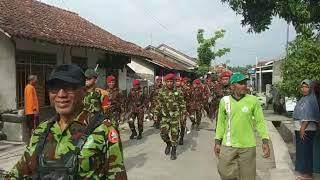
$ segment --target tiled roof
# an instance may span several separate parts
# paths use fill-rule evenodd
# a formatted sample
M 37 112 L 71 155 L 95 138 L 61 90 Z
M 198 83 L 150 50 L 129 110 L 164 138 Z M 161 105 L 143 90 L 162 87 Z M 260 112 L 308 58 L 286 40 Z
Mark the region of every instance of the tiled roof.
M 96 48 L 118 53 L 129 55 L 133 55 L 145 57 L 148 57 L 146 51 L 142 48 L 132 43 L 123 40 L 115 36 L 81 17 L 75 13 L 52 6 L 43 3 L 35 0 L 0 0 L 0 29 L 11 36 L 50 42 L 50 43 L 84 47 Z
M 165 47 L 183 56 L 186 58 L 191 60 L 194 61 L 197 59 L 192 57 L 191 57 L 187 55 L 186 54 L 181 52 L 182 51 L 178 51 L 178 50 L 171 47 L 165 44 L 161 44 L 156 48 L 158 49 L 162 47 Z
M 191 70 L 188 69 L 182 65 L 179 64 L 171 61 L 166 58 L 163 56 L 155 53 L 150 50 L 146 50 L 149 52 L 149 57 L 153 60 L 149 62 L 151 62 L 157 64 L 161 66 L 167 67 L 168 69 L 182 71 L 190 72 Z

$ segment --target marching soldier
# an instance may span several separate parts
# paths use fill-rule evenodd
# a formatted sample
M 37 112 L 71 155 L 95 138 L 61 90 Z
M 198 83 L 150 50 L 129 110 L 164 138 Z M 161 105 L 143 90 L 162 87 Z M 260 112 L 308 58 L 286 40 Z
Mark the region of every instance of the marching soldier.
M 217 116 L 218 111 L 218 107 L 221 99 L 225 96 L 231 95 L 230 83 L 229 82 L 231 75 L 232 74 L 228 71 L 225 71 L 220 74 L 220 77 L 217 84 L 216 83 L 214 94 L 214 109 L 213 107 L 216 120 L 216 124 L 217 126 L 217 121 L 218 119 L 216 118 L 218 115 Z
M 106 90 L 109 95 L 110 103 L 111 103 L 110 110 L 112 117 L 117 128 L 118 128 L 120 122 L 121 116 L 120 118 L 121 114 L 123 101 L 123 99 L 122 95 L 120 91 L 116 86 L 116 82 L 115 84 L 116 78 L 112 75 L 111 75 L 106 78 L 108 88 Z
M 182 92 L 174 88 L 174 82 L 175 74 L 167 74 L 165 77 L 165 88 L 160 89 L 157 100 L 158 100 L 157 108 L 156 109 L 156 117 L 158 117 L 160 113 L 162 116 L 160 128 L 160 135 L 163 140 L 167 145 L 165 149 L 165 155 L 169 155 L 171 150 L 171 160 L 176 160 L 176 150 L 178 142 L 179 137 L 179 133 L 180 127 L 179 128 L 180 120 L 181 116 L 186 112 L 186 107 Z M 171 140 L 169 135 L 169 134 L 171 134 Z
M 176 79 L 176 89 L 182 92 L 182 94 L 186 103 L 186 107 L 188 106 L 187 103 L 188 98 L 189 100 L 189 90 L 186 85 L 185 82 L 185 78 L 179 77 L 177 78 Z M 187 114 L 187 110 L 182 116 L 180 119 L 180 132 L 179 145 L 183 145 L 184 141 L 183 141 L 186 129 L 186 124 Z
M 193 82 L 191 89 L 190 98 L 190 109 L 189 113 L 190 115 L 190 119 L 192 123 L 191 129 L 197 128 L 196 129 L 198 132 L 199 130 L 199 126 L 201 122 L 202 115 L 201 110 L 203 106 L 203 98 L 204 100 L 203 89 L 201 83 L 202 82 L 198 79 L 195 79 Z
M 156 83 L 153 89 L 150 94 L 150 108 L 152 112 L 153 116 L 154 124 L 153 126 L 157 129 L 161 128 L 160 127 L 161 114 L 160 113 L 158 117 L 154 117 L 156 116 L 155 109 L 157 106 L 158 101 L 157 100 L 158 95 L 159 91 L 162 87 L 162 78 L 158 76 L 156 76 Z
M 143 90 L 140 86 L 140 81 L 138 80 L 133 80 L 133 87 L 129 93 L 128 97 L 127 106 L 127 110 L 129 115 L 129 119 L 128 123 L 130 128 L 132 132 L 130 139 L 134 139 L 137 135 L 137 139 L 141 139 L 142 138 L 143 128 L 144 112 L 146 97 L 144 93 L 143 94 Z M 137 134 L 135 126 L 135 119 L 137 119 L 138 123 L 138 130 L 139 134 Z
M 213 103 L 214 93 L 215 87 L 213 82 L 212 81 L 211 77 L 210 77 L 206 79 L 205 89 L 206 89 L 208 94 L 207 95 L 205 107 L 204 107 L 206 112 L 207 112 L 208 117 L 212 120 L 213 120 L 213 116 L 214 108 L 213 110 L 214 103 L 213 105 L 214 101 Z
M 84 108 L 88 111 L 92 113 L 97 112 L 103 112 L 107 114 L 110 104 L 109 97 L 107 91 L 104 90 L 100 88 L 96 87 L 96 84 L 98 76 L 97 72 L 96 72 L 92 69 L 88 69 L 85 71 L 85 75 L 86 81 L 85 80 L 86 95 L 84 98 Z

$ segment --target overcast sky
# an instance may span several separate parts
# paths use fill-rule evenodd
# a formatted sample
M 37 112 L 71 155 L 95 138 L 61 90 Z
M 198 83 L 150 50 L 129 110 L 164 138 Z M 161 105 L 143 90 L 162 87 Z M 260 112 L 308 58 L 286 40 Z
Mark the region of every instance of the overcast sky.
M 256 56 L 260 60 L 278 59 L 285 55 L 286 36 L 287 26 L 285 21 L 275 18 L 269 30 L 260 34 L 247 34 L 247 27 L 242 27 L 240 21 L 242 17 L 237 15 L 229 8 L 227 4 L 222 4 L 220 0 L 40 0 L 43 2 L 75 12 L 86 19 L 115 35 L 123 39 L 137 44 L 143 47 L 151 44 L 154 46 L 164 43 L 184 53 L 193 57 L 197 57 L 197 44 L 196 37 L 197 31 L 200 27 L 205 30 L 207 35 L 213 35 L 214 31 L 221 29 L 225 29 L 227 31 L 224 39 L 218 41 L 218 47 L 227 47 L 231 48 L 231 52 L 223 57 L 217 59 L 217 62 L 224 62 L 229 59 L 232 65 L 238 65 L 255 64 Z M 290 40 L 293 40 L 295 36 L 294 28 L 290 26 Z

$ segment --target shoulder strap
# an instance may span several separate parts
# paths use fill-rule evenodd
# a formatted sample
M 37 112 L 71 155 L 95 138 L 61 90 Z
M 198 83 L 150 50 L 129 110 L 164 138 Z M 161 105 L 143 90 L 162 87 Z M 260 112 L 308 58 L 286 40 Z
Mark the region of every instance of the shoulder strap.
M 49 133 L 50 129 L 56 121 L 48 121 L 47 126 L 42 134 L 40 135 L 39 140 L 36 146 L 35 151 L 35 152 L 38 156 L 42 151 L 44 147 L 45 141 Z
M 228 117 L 231 113 L 231 109 L 230 96 L 224 96 L 223 98 L 225 105 L 225 109 L 228 115 Z
M 80 138 L 76 145 L 76 153 L 79 153 L 82 148 L 82 147 L 87 140 L 87 139 L 91 134 L 106 118 L 107 117 L 102 114 L 103 113 L 99 113 L 90 118 L 89 123 L 84 133 Z

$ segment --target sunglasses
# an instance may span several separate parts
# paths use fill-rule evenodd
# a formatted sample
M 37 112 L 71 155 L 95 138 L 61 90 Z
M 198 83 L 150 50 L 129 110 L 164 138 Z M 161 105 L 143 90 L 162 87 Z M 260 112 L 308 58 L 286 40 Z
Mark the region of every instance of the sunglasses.
M 53 94 L 57 94 L 61 89 L 65 92 L 69 94 L 73 93 L 80 89 L 82 85 L 69 83 L 61 81 L 59 82 L 55 82 L 49 85 L 48 86 L 48 91 Z

